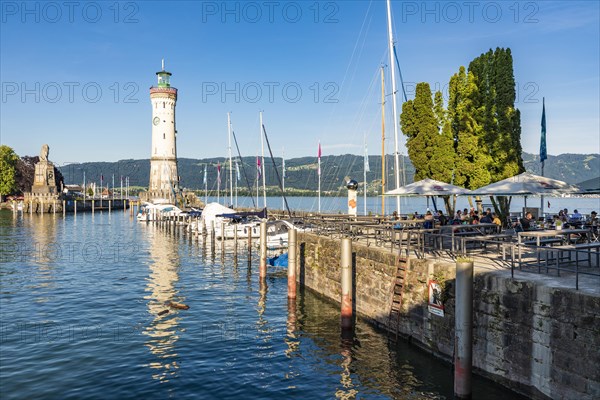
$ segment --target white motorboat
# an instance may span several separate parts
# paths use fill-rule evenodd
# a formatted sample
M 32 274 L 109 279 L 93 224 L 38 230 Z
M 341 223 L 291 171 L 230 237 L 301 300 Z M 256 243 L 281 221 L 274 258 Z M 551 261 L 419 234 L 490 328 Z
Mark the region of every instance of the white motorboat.
M 141 206 L 136 218 L 141 222 L 153 221 L 158 219 L 164 216 L 174 216 L 182 214 L 182 210 L 176 206 L 171 204 L 156 204 L 145 202 Z

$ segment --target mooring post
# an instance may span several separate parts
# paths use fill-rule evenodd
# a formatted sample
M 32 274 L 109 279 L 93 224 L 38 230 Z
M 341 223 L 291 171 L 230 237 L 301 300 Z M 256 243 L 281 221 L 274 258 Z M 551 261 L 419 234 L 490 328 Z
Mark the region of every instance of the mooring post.
M 472 390 L 471 386 L 472 364 L 472 327 L 473 305 L 473 261 L 458 261 L 456 264 L 455 309 L 455 334 L 454 379 L 454 394 L 456 399 L 471 399 Z
M 224 243 L 225 237 L 225 223 L 223 220 L 221 223 L 221 232 L 220 239 L 222 243 Z
M 92 206 L 92 214 L 94 214 L 95 210 L 95 200 L 91 200 Z
M 353 311 L 352 306 L 352 244 L 350 238 L 342 238 L 341 245 L 341 255 L 340 259 L 341 273 L 341 325 L 342 329 L 348 329 L 352 328 Z
M 77 211 L 77 200 L 74 200 L 74 215 L 76 215 Z
M 213 250 L 215 246 L 215 234 L 216 236 L 215 227 L 215 220 L 211 221 L 211 230 L 210 234 L 211 238 L 211 246 Z
M 62 203 L 62 208 L 63 218 L 65 218 L 66 214 L 66 202 L 64 199 Z
M 112 200 L 110 200 L 108 201 L 109 215 L 111 212 Z
M 296 299 L 296 267 L 297 237 L 297 233 L 296 229 L 292 228 L 288 230 L 288 281 L 287 285 L 288 289 L 288 299 Z
M 260 263 L 259 267 L 260 267 L 259 273 L 260 279 L 266 279 L 267 263 L 267 228 L 266 221 L 262 221 L 260 224 Z
M 234 227 L 234 255 L 237 255 L 238 247 L 238 232 L 237 227 Z
M 249 268 L 251 266 L 252 258 L 252 228 L 250 227 L 248 227 L 248 258 L 248 264 Z

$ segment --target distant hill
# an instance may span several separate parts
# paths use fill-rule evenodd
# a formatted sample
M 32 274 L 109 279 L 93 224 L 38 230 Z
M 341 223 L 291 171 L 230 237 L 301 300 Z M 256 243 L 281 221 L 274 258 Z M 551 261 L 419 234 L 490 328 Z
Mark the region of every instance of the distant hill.
M 84 173 L 87 182 L 99 182 L 103 174 L 105 184 L 112 184 L 112 178 L 114 174 L 115 186 L 120 186 L 120 176 L 129 177 L 130 186 L 147 186 L 149 181 L 150 159 L 140 160 L 121 160 L 117 162 L 95 162 L 76 164 L 69 164 L 60 168 L 66 183 L 82 183 Z M 556 156 L 549 156 L 546 161 L 544 175 L 548 177 L 562 180 L 574 184 L 600 177 L 600 154 L 563 154 Z M 343 191 L 347 176 L 363 183 L 363 156 L 346 154 L 338 156 L 323 156 L 321 160 L 322 170 L 322 190 L 334 193 Z M 203 189 L 204 169 L 207 165 L 207 180 L 209 190 L 217 190 L 217 164 L 222 164 L 222 188 L 228 185 L 229 169 L 225 158 L 216 158 L 200 159 L 178 158 L 178 164 L 181 186 L 190 189 Z M 317 157 L 303 157 L 286 160 L 286 188 L 293 188 L 301 190 L 317 190 L 318 185 L 317 164 Z M 369 190 L 375 192 L 380 189 L 381 179 L 381 156 L 369 156 L 370 171 L 367 175 Z M 244 157 L 243 162 L 244 168 L 240 168 L 241 179 L 238 183 L 238 187 L 245 187 L 244 169 L 251 186 L 255 189 L 257 172 L 255 157 Z M 539 156 L 527 153 L 522 153 L 526 170 L 535 174 L 541 174 Z M 265 158 L 266 181 L 267 186 L 277 186 L 277 178 L 271 159 Z M 394 186 L 393 157 L 389 154 L 386 158 L 388 188 Z M 404 157 L 407 182 L 413 182 L 414 169 L 408 157 Z M 281 158 L 276 158 L 275 163 L 278 172 L 281 177 Z M 235 165 L 232 178 L 236 179 Z

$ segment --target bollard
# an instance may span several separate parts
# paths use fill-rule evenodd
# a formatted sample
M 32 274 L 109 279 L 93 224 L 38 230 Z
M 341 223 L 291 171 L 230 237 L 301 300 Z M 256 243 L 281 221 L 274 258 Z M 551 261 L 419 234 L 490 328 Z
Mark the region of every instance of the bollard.
M 213 250 L 215 246 L 215 238 L 216 234 L 215 229 L 215 220 L 211 221 L 211 230 L 210 234 L 211 238 L 211 246 Z
M 260 224 L 260 254 L 259 275 L 260 279 L 266 279 L 267 263 L 267 228 L 266 221 L 262 221 Z
M 343 238 L 341 244 L 341 255 L 340 259 L 341 273 L 341 290 L 342 294 L 341 299 L 341 325 L 342 329 L 350 329 L 352 325 L 353 312 L 352 307 L 352 246 L 350 238 Z
M 237 256 L 238 244 L 238 232 L 237 227 L 234 227 L 234 256 Z
M 65 218 L 66 214 L 66 202 L 67 201 L 63 200 L 62 209 L 63 218 Z
M 296 245 L 297 241 L 296 229 L 292 228 L 288 230 L 288 281 L 287 285 L 288 291 L 288 299 L 296 299 L 296 255 L 297 249 Z
M 248 227 L 248 251 L 248 264 L 249 268 L 251 266 L 252 258 L 252 231 L 251 227 Z
M 472 326 L 473 304 L 473 261 L 457 261 L 456 265 L 455 308 L 455 328 L 454 373 L 454 396 L 458 399 L 470 399 L 472 393 L 471 386 L 472 364 Z

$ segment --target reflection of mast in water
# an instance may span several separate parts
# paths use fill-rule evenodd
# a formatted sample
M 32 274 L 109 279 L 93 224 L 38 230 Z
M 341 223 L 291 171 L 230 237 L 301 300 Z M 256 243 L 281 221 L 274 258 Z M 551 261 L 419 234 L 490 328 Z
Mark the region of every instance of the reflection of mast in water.
M 177 312 L 164 304 L 175 299 L 176 291 L 174 286 L 178 279 L 179 256 L 176 245 L 168 237 L 164 237 L 156 230 L 150 232 L 150 252 L 151 256 L 150 273 L 147 283 L 146 291 L 150 292 L 144 297 L 147 301 L 149 313 L 154 317 L 143 333 L 149 337 L 145 344 L 156 357 L 157 361 L 151 362 L 147 366 L 156 370 L 152 378 L 165 382 L 176 376 L 179 366 L 176 360 L 177 355 L 175 347 L 175 343 L 179 338 L 177 330 L 179 319 Z M 166 309 L 170 312 L 165 313 Z

